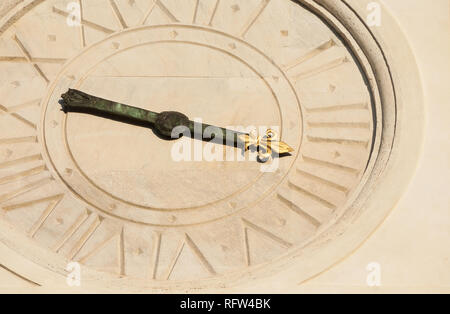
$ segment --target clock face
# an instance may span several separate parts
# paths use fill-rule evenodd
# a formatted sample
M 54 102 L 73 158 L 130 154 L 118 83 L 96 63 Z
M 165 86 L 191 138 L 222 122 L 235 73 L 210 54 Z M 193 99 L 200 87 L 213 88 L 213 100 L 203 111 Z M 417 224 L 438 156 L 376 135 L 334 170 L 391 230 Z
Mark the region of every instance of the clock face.
M 306 7 L 290 0 L 143 0 L 78 1 L 47 0 L 30 2 L 12 23 L 2 27 L 0 42 L 0 195 L 1 219 L 31 239 L 36 247 L 53 252 L 46 264 L 76 261 L 88 268 L 134 280 L 159 283 L 190 281 L 226 282 L 302 250 L 343 215 L 358 195 L 371 166 L 380 120 L 376 113 L 368 75 L 363 69 L 362 60 L 342 35 Z M 291 155 L 263 164 L 251 160 L 249 151 L 242 157 L 240 150 L 185 138 L 175 141 L 163 140 L 148 129 L 81 113 L 64 114 L 58 101 L 67 88 L 75 88 L 93 95 L 157 112 L 178 111 L 209 124 L 230 128 L 249 127 L 276 129 L 281 139 L 295 149 Z M 189 160 L 174 159 L 174 147 L 181 144 L 192 149 Z

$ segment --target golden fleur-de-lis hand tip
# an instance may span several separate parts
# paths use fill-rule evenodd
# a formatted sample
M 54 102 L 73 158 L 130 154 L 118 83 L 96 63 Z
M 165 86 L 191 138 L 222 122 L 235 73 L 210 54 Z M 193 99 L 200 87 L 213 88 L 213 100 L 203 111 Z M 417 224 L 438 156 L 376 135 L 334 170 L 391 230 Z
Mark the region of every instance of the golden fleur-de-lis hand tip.
M 273 151 L 278 154 L 282 154 L 289 153 L 295 150 L 287 144 L 281 141 L 278 141 L 278 137 L 277 133 L 270 129 L 268 129 L 264 137 L 258 136 L 254 134 L 246 134 L 240 136 L 241 141 L 245 143 L 245 150 L 247 150 L 252 146 L 265 150 L 265 153 L 261 153 L 264 155 L 270 154 L 271 155 Z

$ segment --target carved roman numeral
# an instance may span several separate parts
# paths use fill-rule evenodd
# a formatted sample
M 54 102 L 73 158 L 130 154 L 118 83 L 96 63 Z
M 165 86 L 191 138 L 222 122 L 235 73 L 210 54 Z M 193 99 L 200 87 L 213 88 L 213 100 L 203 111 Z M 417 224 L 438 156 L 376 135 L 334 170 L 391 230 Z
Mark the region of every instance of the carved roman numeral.
M 311 191 L 307 190 L 307 189 L 296 184 L 291 181 L 289 181 L 289 187 L 294 190 L 298 192 L 304 196 L 311 199 L 328 208 L 332 210 L 336 210 L 337 206 L 322 197 Z
M 34 101 L 14 106 L 8 107 L 8 108 L 1 105 L 0 106 L 0 114 L 7 114 L 21 123 L 35 130 L 37 129 L 37 128 L 36 124 L 28 120 L 16 112 L 19 110 L 30 106 L 35 105 L 40 103 L 40 100 L 34 100 Z
M 71 238 L 78 228 L 88 219 L 91 212 L 87 210 L 84 210 L 79 216 L 76 220 L 69 228 L 61 238 L 54 246 L 53 249 L 55 252 L 59 252 L 66 242 Z
M 0 169 L 8 168 L 14 166 L 19 165 L 25 163 L 43 160 L 41 154 L 36 154 L 34 155 L 27 156 L 13 160 L 8 161 L 1 163 L 0 164 Z
M 321 223 L 321 222 L 314 214 L 307 211 L 302 208 L 292 200 L 291 200 L 289 196 L 285 196 L 283 192 L 278 192 L 277 196 L 283 204 L 284 204 L 291 210 L 307 221 L 311 224 L 316 228 L 320 227 Z
M 345 105 L 338 105 L 325 107 L 311 108 L 306 108 L 307 113 L 318 113 L 331 112 L 335 112 L 351 110 L 367 110 L 369 109 L 369 105 L 366 101 L 362 103 L 351 104 Z
M 40 58 L 30 57 L 31 62 L 33 63 L 37 63 L 58 64 L 63 64 L 66 60 L 67 59 L 59 58 Z M 26 57 L 6 56 L 0 56 L 0 62 L 24 63 L 29 63 L 28 59 Z
M 153 238 L 153 244 L 151 257 L 150 278 L 154 280 L 155 279 L 156 279 L 157 270 L 158 270 L 160 251 L 162 234 L 159 232 L 155 232 Z
M 17 189 L 8 192 L 0 196 L 0 204 L 6 201 L 14 198 L 18 196 L 40 187 L 46 184 L 52 180 L 51 178 L 45 178 L 25 185 Z M 0 185 L 10 183 L 19 180 L 34 176 L 43 172 L 47 169 L 45 165 L 40 165 L 23 171 L 18 172 L 14 174 L 5 176 L 0 178 Z M 42 161 L 42 157 L 40 154 L 36 154 L 19 158 L 14 160 L 6 161 L 0 164 L 0 169 L 4 169 L 13 167 L 19 165 L 38 161 Z M 17 139 L 14 139 L 13 143 L 15 143 Z M 4 141 L 10 143 L 12 141 Z
M 175 267 L 182 252 L 185 247 L 189 248 L 199 262 L 207 272 L 211 275 L 215 275 L 216 273 L 212 266 L 207 260 L 196 244 L 193 241 L 188 234 L 185 234 L 183 239 L 180 242 L 179 246 L 175 255 L 166 273 L 165 278 L 167 280 L 169 279 Z
M 36 222 L 31 228 L 28 232 L 28 235 L 33 238 L 51 214 L 62 200 L 64 196 L 63 194 L 59 194 L 52 196 L 48 197 L 17 204 L 7 205 L 2 208 L 6 211 L 11 211 L 16 209 L 30 207 L 42 203 L 48 203 L 47 207 Z
M 144 25 L 146 22 L 148 18 L 155 8 L 158 7 L 167 17 L 170 21 L 174 23 L 179 22 L 179 21 L 170 11 L 162 2 L 161 0 L 153 0 L 153 2 L 149 9 L 145 14 L 143 18 L 140 23 L 142 25 Z
M 309 122 L 307 123 L 310 128 L 342 128 L 361 129 L 369 129 L 370 127 L 370 123 L 366 122 Z
M 44 165 L 39 165 L 41 166 L 34 167 L 30 169 L 26 170 L 7 176 L 0 178 L 0 185 L 10 183 L 19 180 L 42 173 L 46 170 L 46 166 Z
M 20 144 L 23 143 L 37 143 L 37 137 L 35 136 L 27 136 L 25 137 L 9 138 L 5 138 L 1 139 L 0 137 L 0 145 Z
M 46 170 L 46 165 L 40 165 L 35 167 L 6 176 L 0 178 L 0 185 L 9 183 L 39 174 Z M 10 167 L 30 162 L 42 160 L 42 156 L 39 154 L 36 155 L 28 156 L 20 158 L 15 160 L 4 162 L 0 164 L 0 169 L 10 168 Z
M 61 249 L 75 233 L 87 220 L 92 220 L 91 224 L 89 225 L 87 230 L 75 244 L 71 249 L 67 255 L 67 259 L 73 259 L 81 250 L 97 229 L 105 219 L 86 209 L 77 219 L 56 244 L 53 249 L 58 253 Z
M 356 176 L 358 176 L 360 172 L 358 169 L 342 165 L 334 162 L 318 159 L 308 156 L 303 155 L 302 158 L 304 162 L 316 165 L 335 170 L 337 170 L 352 174 Z
M 41 187 L 51 182 L 52 178 L 48 177 L 50 178 L 47 178 L 41 179 L 25 185 L 15 190 L 6 193 L 2 195 L 0 195 L 0 204 L 12 199 L 23 194 L 25 194 L 31 191 Z
M 284 71 L 288 71 L 315 57 L 319 55 L 325 51 L 337 45 L 335 43 L 332 39 L 320 45 L 304 55 L 283 66 Z
M 208 25 L 211 26 L 213 25 L 213 22 L 218 10 L 220 4 L 220 0 L 216 0 L 216 2 L 210 17 Z
M 115 242 L 117 243 L 118 265 L 118 275 L 122 276 L 126 276 L 125 267 L 125 260 L 124 237 L 124 227 L 122 227 L 120 232 L 111 236 L 111 237 L 106 240 L 98 245 L 86 255 L 79 259 L 79 262 L 84 264 L 90 259 L 98 254 L 107 247 L 110 243 Z
M 343 145 L 350 145 L 361 146 L 365 148 L 367 148 L 369 144 L 369 140 L 358 140 L 339 138 L 331 138 L 312 136 L 307 136 L 308 141 L 314 143 L 327 143 Z
M 320 45 L 304 55 L 289 63 L 282 67 L 285 71 L 289 71 L 314 58 L 326 51 L 336 46 L 335 40 L 331 40 L 324 43 Z M 311 77 L 338 67 L 349 62 L 349 59 L 346 57 L 341 57 L 321 65 L 315 68 L 304 71 L 292 77 L 293 81 L 297 81 Z
M 329 62 L 318 67 L 301 73 L 293 77 L 293 81 L 297 81 L 311 77 L 319 74 L 333 69 L 345 64 L 349 62 L 348 58 L 347 57 L 343 57 Z
M 114 13 L 114 14 L 118 21 L 118 22 L 123 30 L 124 29 L 128 28 L 123 16 L 120 11 L 115 1 L 116 0 L 109 0 L 110 5 Z
M 27 62 L 32 66 L 39 76 L 40 76 L 44 79 L 47 84 L 49 83 L 49 80 L 43 72 L 42 70 L 33 59 L 25 46 L 22 42 L 18 37 L 17 35 L 14 35 L 13 38 L 19 48 L 24 56 Z
M 261 2 L 257 8 L 251 15 L 241 30 L 238 36 L 244 38 L 247 34 L 251 28 L 264 11 L 270 2 L 272 0 L 261 0 Z
M 196 24 L 198 12 L 199 8 L 200 0 L 196 0 L 195 5 L 193 17 L 192 22 L 192 24 Z
M 250 253 L 250 249 L 251 250 L 249 241 L 248 236 L 248 231 L 251 230 L 264 237 L 268 239 L 282 247 L 288 249 L 292 247 L 292 243 L 286 241 L 263 228 L 241 217 L 241 221 L 243 225 L 244 239 L 244 243 L 245 261 L 247 266 L 253 265 L 252 264 Z
M 94 215 L 94 220 L 91 224 L 88 229 L 82 236 L 69 252 L 67 256 L 68 259 L 72 259 L 79 253 L 86 243 L 89 240 L 100 225 L 102 223 L 103 219 L 96 214 L 91 214 Z
M 342 192 L 346 195 L 348 194 L 349 190 L 348 188 L 339 184 L 326 179 L 320 177 L 300 169 L 297 169 L 297 173 L 302 176 L 307 178 L 317 183 L 336 190 Z
M 85 26 L 82 22 L 80 28 L 80 34 L 81 46 L 83 49 L 86 45 L 86 41 Z M 82 0 L 78 0 L 79 5 L 80 9 L 80 20 L 83 21 L 84 19 L 84 15 L 83 2 Z
M 95 30 L 100 31 L 106 34 L 111 34 L 115 32 L 114 30 L 108 28 L 90 21 L 83 19 L 82 18 L 80 22 L 82 26 L 85 26 Z M 63 10 L 61 10 L 55 7 L 52 8 L 52 9 L 54 13 L 66 18 L 69 16 L 69 13 Z

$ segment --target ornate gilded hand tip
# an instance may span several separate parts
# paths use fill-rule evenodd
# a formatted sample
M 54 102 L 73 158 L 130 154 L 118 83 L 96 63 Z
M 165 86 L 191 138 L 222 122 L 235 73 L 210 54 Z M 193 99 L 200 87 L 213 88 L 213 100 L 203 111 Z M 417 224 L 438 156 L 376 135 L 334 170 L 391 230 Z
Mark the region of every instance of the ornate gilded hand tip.
M 294 149 L 284 142 L 278 140 L 278 135 L 273 129 L 268 129 L 263 137 L 259 136 L 252 132 L 249 134 L 244 134 L 239 136 L 240 140 L 244 143 L 244 147 L 247 151 L 250 147 L 254 147 L 258 150 L 259 156 L 263 160 L 271 157 L 274 153 L 278 155 L 286 154 L 294 151 Z

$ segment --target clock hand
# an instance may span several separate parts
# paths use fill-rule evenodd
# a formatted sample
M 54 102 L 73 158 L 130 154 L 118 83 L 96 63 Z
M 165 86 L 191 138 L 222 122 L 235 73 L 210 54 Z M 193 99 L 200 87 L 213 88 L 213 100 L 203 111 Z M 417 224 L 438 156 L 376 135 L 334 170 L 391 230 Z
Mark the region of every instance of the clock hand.
M 158 113 L 135 107 L 96 97 L 74 89 L 70 89 L 67 93 L 63 94 L 61 104 L 64 112 L 79 112 L 88 113 L 136 124 L 153 126 L 159 134 L 167 138 L 171 138 L 174 128 L 179 127 L 183 127 L 188 129 L 194 138 L 199 138 L 221 144 L 230 144 L 246 150 L 252 147 L 257 148 L 261 159 L 267 160 L 274 153 L 278 155 L 287 154 L 294 151 L 290 146 L 283 142 L 277 140 L 277 134 L 272 130 L 267 130 L 266 135 L 258 138 L 255 134 L 239 132 L 206 124 L 190 121 L 188 117 L 181 113 L 171 111 Z M 210 134 L 210 137 L 205 137 L 205 134 Z
M 171 138 L 173 129 L 180 126 L 188 128 L 192 135 L 200 135 L 201 139 L 212 140 L 203 136 L 208 127 L 216 129 L 216 133 L 229 134 L 234 144 L 239 144 L 238 136 L 246 134 L 204 124 L 200 124 L 190 120 L 183 113 L 169 111 L 167 112 L 158 113 L 135 107 L 96 97 L 74 89 L 70 89 L 67 93 L 63 94 L 61 104 L 64 112 L 80 112 L 94 114 L 107 117 L 147 126 L 152 126 L 157 130 L 159 134 L 167 138 Z M 220 134 L 215 134 L 215 141 L 225 140 L 225 136 L 219 137 Z

